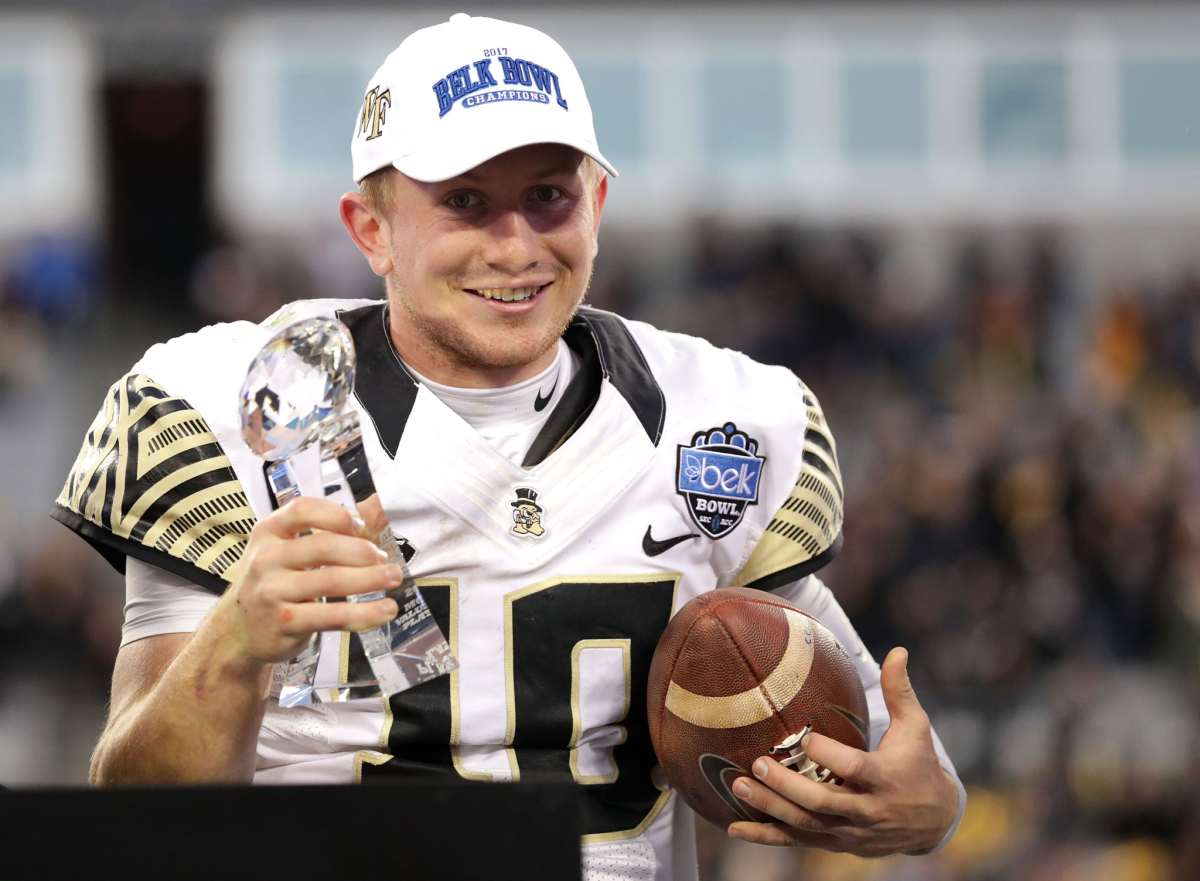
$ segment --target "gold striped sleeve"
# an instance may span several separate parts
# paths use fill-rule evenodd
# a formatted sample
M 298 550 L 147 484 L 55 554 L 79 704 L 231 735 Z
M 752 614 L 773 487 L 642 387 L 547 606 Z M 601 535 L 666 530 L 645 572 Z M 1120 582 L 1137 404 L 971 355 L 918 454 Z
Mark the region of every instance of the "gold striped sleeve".
M 819 569 L 833 559 L 841 548 L 844 502 L 844 493 L 834 439 L 815 395 L 801 382 L 801 387 L 808 418 L 808 423 L 804 439 L 802 467 L 796 483 L 787 499 L 773 517 L 745 565 L 734 578 L 732 585 L 768 590 L 796 580 Z
M 172 396 L 144 374 L 129 374 L 113 385 L 86 435 L 79 454 L 58 497 L 52 515 L 96 546 L 121 572 L 128 555 L 177 573 L 219 593 L 232 579 L 256 519 L 229 460 L 203 417 L 182 398 Z

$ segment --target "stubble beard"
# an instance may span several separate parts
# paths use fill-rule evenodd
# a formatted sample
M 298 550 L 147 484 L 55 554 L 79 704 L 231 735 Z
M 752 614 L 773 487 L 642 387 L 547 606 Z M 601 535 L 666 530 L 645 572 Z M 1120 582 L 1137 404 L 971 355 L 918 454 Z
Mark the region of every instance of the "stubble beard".
M 416 331 L 418 336 L 435 354 L 448 359 L 458 367 L 472 369 L 511 369 L 532 363 L 547 353 L 563 335 L 583 303 L 591 280 L 592 266 L 588 266 L 588 279 L 566 317 L 553 325 L 539 338 L 523 343 L 518 339 L 510 339 L 510 345 L 497 344 L 471 334 L 452 319 L 438 319 L 418 312 L 413 306 L 404 287 L 395 273 L 389 275 L 387 287 L 390 301 L 399 305 L 409 324 Z M 514 322 L 514 328 L 521 328 L 520 324 Z

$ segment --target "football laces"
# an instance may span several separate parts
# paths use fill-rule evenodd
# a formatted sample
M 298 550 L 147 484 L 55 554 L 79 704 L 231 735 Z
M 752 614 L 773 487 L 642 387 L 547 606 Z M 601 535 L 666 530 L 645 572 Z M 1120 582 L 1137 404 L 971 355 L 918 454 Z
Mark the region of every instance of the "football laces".
M 772 747 L 770 751 L 773 756 L 787 754 L 787 758 L 780 760 L 781 765 L 791 768 L 798 773 L 816 782 L 823 783 L 831 780 L 840 785 L 841 780 L 833 775 L 832 771 L 818 764 L 807 756 L 801 744 L 802 738 L 811 732 L 811 725 L 806 725 L 799 733 L 791 735 L 779 744 Z

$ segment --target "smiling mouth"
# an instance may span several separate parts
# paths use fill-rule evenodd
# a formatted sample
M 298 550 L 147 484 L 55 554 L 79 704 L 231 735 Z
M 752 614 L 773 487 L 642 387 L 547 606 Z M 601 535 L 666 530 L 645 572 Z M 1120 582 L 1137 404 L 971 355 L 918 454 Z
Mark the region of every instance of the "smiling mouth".
M 544 285 L 510 288 L 478 289 L 464 289 L 468 292 L 486 299 L 507 302 L 523 302 L 531 299 L 549 284 Z

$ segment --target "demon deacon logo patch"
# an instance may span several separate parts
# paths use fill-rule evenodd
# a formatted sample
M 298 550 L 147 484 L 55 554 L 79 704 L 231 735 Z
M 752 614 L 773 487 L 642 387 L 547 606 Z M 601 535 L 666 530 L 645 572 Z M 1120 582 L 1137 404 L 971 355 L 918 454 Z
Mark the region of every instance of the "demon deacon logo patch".
M 513 534 L 526 538 L 539 538 L 546 532 L 541 522 L 543 510 L 537 502 L 537 492 L 530 488 L 515 488 L 517 499 L 511 502 L 514 525 L 512 529 Z
M 677 492 L 685 497 L 691 517 L 703 532 L 715 539 L 723 538 L 739 524 L 748 505 L 757 504 L 759 482 L 766 457 L 756 456 L 757 442 L 736 428 L 733 422 L 696 433 L 690 446 L 678 445 Z

